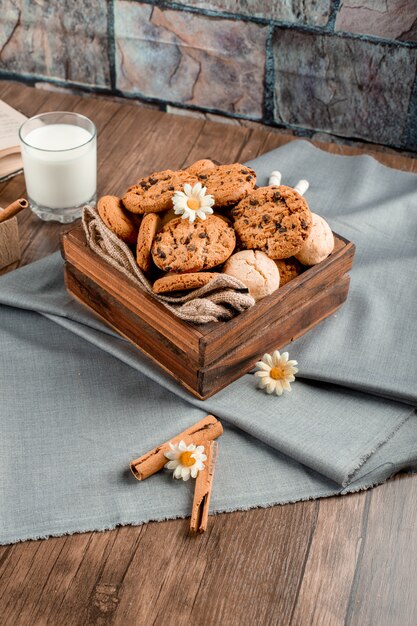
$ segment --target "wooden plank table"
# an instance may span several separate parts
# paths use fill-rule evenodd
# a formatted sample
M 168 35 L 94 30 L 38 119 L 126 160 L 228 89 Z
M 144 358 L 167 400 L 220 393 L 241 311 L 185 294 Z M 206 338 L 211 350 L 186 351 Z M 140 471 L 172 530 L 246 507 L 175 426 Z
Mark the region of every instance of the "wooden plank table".
M 192 539 L 187 536 L 188 519 L 126 527 L 102 533 L 92 532 L 0 547 L 0 621 L 1 625 L 139 625 L 283 625 L 414 626 L 417 622 L 417 598 L 415 576 L 417 557 L 417 477 L 404 474 L 370 491 L 352 495 L 212 516 L 207 533 Z M 98 127 L 99 193 L 120 194 L 130 182 L 154 169 L 178 168 L 197 159 L 212 155 L 226 162 L 245 161 L 293 139 L 291 135 L 266 128 L 214 123 L 205 120 L 172 115 L 134 105 L 122 104 L 103 98 L 88 98 L 37 90 L 10 82 L 0 83 L 0 97 L 29 116 L 48 110 L 73 110 L 91 117 Z M 59 232 L 68 227 L 42 222 L 27 210 L 18 216 L 23 245 L 21 266 L 57 250 Z M 341 154 L 370 153 L 386 165 L 417 172 L 417 161 L 391 152 L 326 144 L 323 148 Z M 26 193 L 23 175 L 0 185 L 1 207 Z

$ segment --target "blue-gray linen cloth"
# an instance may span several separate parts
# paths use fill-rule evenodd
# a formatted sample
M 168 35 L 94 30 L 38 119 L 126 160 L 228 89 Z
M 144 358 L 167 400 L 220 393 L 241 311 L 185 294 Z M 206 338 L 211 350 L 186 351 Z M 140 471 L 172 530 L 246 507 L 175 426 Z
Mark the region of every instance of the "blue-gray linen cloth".
M 300 177 L 308 179 L 311 185 L 306 196 L 312 210 L 327 218 L 334 231 L 355 242 L 357 249 L 348 300 L 339 311 L 289 347 L 290 357 L 298 360 L 300 371 L 291 393 L 276 398 L 256 389 L 256 378 L 249 373 L 204 403 L 193 398 L 123 339 L 113 333 L 68 296 L 63 286 L 63 263 L 58 253 L 0 278 L 0 543 L 145 522 L 189 515 L 194 484 L 175 481 L 165 471 L 138 483 L 128 472 L 128 462 L 210 413 L 221 419 L 226 431 L 221 439 L 211 511 L 229 511 L 346 493 L 379 484 L 401 469 L 417 469 L 417 337 L 417 176 L 383 167 L 370 157 L 334 156 L 298 140 L 250 162 L 257 172 L 259 184 L 266 184 L 270 170 L 281 169 L 284 184 L 294 185 Z

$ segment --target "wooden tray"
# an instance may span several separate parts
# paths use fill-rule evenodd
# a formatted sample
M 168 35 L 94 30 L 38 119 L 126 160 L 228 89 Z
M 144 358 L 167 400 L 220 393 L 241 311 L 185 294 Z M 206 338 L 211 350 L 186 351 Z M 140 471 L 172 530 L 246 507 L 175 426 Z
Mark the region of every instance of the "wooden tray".
M 77 226 L 61 236 L 61 248 L 65 263 L 65 281 L 68 292 L 119 333 L 152 359 L 196 397 L 206 399 L 251 369 L 256 361 L 265 353 L 285 346 L 334 312 L 347 298 L 350 278 L 347 274 L 352 265 L 355 245 L 335 233 L 335 247 L 333 253 L 321 263 L 309 269 L 271 295 L 259 301 L 254 307 L 226 322 L 195 325 L 183 321 L 176 317 L 161 304 L 91 251 L 88 246 L 81 226 Z

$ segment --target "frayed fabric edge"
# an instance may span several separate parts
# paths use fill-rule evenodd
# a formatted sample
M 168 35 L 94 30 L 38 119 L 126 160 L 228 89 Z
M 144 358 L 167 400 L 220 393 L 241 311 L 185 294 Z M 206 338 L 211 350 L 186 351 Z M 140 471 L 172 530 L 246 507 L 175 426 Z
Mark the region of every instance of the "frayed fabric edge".
M 345 488 L 349 486 L 352 482 L 359 471 L 363 466 L 371 457 L 378 450 L 395 436 L 395 435 L 400 429 L 417 411 L 414 409 L 412 409 L 409 414 L 404 417 L 394 428 L 383 441 L 379 441 L 377 445 L 360 458 L 358 463 L 347 476 L 346 480 L 342 482 L 342 487 Z
M 211 517 L 240 511 L 241 512 L 257 509 L 264 509 L 291 504 L 316 500 L 324 498 L 343 496 L 368 490 L 383 484 L 398 474 L 403 472 L 400 468 L 392 474 L 370 482 L 366 484 L 355 487 L 351 486 L 343 487 L 338 490 L 330 490 L 317 494 L 281 500 L 273 500 L 268 502 L 245 505 L 221 506 L 210 512 Z M 0 546 L 14 545 L 28 541 L 34 541 L 45 540 L 49 538 L 69 536 L 91 532 L 105 532 L 128 526 L 137 527 L 153 522 L 161 522 L 180 519 L 185 519 L 190 518 L 188 514 L 179 514 L 175 515 L 167 515 L 155 516 L 142 520 L 127 520 L 101 525 L 97 525 L 92 522 L 90 526 L 84 526 L 65 531 L 60 530 L 43 533 L 37 532 L 13 539 L 5 540 L 0 540 Z M 404 471 L 404 475 L 410 475 L 417 474 L 417 466 L 413 469 Z

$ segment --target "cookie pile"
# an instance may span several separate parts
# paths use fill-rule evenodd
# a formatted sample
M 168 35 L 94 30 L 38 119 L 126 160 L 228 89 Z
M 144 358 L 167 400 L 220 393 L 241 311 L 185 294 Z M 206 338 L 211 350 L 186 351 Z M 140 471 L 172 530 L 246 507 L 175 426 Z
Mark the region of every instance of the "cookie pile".
M 234 276 L 247 286 L 251 295 L 257 300 L 271 293 L 300 274 L 305 267 L 319 263 L 332 252 L 334 243 L 332 231 L 324 220 L 311 212 L 304 198 L 295 190 L 284 185 L 263 187 L 256 187 L 256 173 L 243 164 L 219 165 L 209 159 L 203 159 L 180 171 L 166 170 L 147 176 L 128 189 L 121 199 L 114 196 L 104 196 L 98 200 L 98 213 L 108 228 L 129 245 L 135 247 L 137 264 L 152 282 L 154 293 L 159 294 L 192 290 L 206 285 L 221 272 Z

